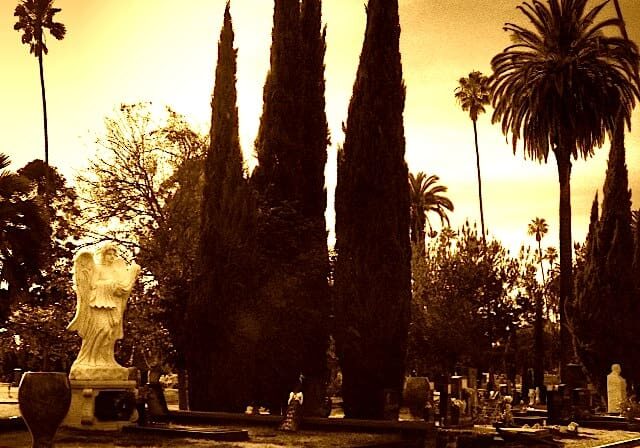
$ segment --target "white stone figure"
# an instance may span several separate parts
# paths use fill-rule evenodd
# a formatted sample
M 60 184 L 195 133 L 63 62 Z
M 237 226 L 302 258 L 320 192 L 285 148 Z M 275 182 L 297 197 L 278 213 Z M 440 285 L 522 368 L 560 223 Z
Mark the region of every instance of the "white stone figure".
M 607 377 L 607 411 L 610 413 L 618 413 L 622 411 L 621 405 L 626 399 L 626 390 L 627 386 L 626 381 L 620 374 L 621 372 L 621 368 L 620 364 L 613 364 L 611 367 L 611 372 Z
M 107 243 L 94 253 L 86 251 L 78 253 L 74 261 L 74 282 L 77 298 L 77 304 L 75 316 L 67 328 L 78 332 L 83 342 L 77 358 L 71 367 L 70 380 L 126 380 L 129 372 L 115 361 L 114 348 L 116 341 L 123 337 L 123 316 L 128 298 L 141 268 L 135 263 L 128 266 L 123 259 L 118 256 L 116 246 L 111 243 Z

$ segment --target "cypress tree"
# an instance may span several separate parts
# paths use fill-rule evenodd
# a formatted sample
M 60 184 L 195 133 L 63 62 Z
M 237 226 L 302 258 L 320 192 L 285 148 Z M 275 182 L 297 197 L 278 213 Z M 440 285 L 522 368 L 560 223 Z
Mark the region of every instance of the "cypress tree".
M 300 374 L 304 375 L 305 409 L 316 413 L 324 393 L 323 383 L 326 372 L 326 350 L 328 342 L 327 308 L 328 304 L 328 258 L 326 240 L 324 171 L 328 134 L 324 109 L 324 37 L 320 31 L 320 1 L 306 0 L 301 5 L 299 0 L 275 0 L 274 25 L 272 34 L 271 67 L 265 83 L 263 112 L 256 144 L 258 163 L 251 180 L 260 196 L 260 209 L 258 223 L 258 240 L 261 268 L 258 293 L 260 313 L 267 324 L 262 328 L 263 348 L 258 357 L 262 378 L 257 383 L 255 396 L 275 413 L 279 410 L 298 380 Z
M 586 247 L 584 267 L 576 284 L 578 314 L 575 318 L 576 351 L 590 374 L 592 381 L 599 386 L 601 392 L 605 392 L 605 379 L 613 362 L 622 364 L 626 377 L 634 382 L 639 374 L 635 351 L 634 325 L 637 320 L 637 299 L 632 271 L 633 265 L 633 236 L 631 228 L 631 193 L 628 187 L 628 174 L 626 165 L 623 127 L 621 122 L 613 133 L 604 187 L 601 214 L 596 226 L 591 225 Z
M 384 419 L 384 404 L 389 392 L 399 394 L 402 388 L 410 301 L 410 266 L 408 170 L 404 158 L 405 147 L 403 117 L 405 95 L 399 46 L 400 29 L 397 0 L 369 0 L 365 37 L 348 114 L 344 146 L 338 156 L 338 175 L 336 193 L 336 240 L 337 259 L 335 284 L 337 299 L 337 347 L 343 374 L 343 398 L 346 417 Z
M 229 7 L 227 2 L 218 48 L 218 56 L 212 102 L 210 145 L 206 158 L 201 217 L 201 237 L 197 260 L 198 274 L 188 308 L 191 352 L 189 357 L 190 403 L 191 409 L 241 411 L 251 400 L 251 391 L 248 386 L 253 370 L 253 355 L 258 336 L 258 316 L 251 312 L 253 305 L 251 298 L 253 293 L 252 274 L 254 215 L 252 195 L 244 175 L 242 153 L 239 145 L 236 82 L 236 65 L 237 51 L 233 47 L 234 35 Z
M 325 215 L 326 206 L 325 169 L 329 136 L 325 107 L 324 57 L 326 49 L 326 34 L 321 25 L 321 0 L 302 0 L 300 21 L 302 70 L 299 101 L 300 109 L 302 146 L 301 161 L 302 176 L 299 180 L 302 184 L 302 200 L 300 204 L 300 210 L 307 224 L 308 231 L 304 236 L 305 263 L 298 265 L 304 274 L 304 293 L 299 299 L 299 306 L 305 313 L 303 323 L 305 336 L 303 348 L 304 352 L 301 371 L 305 376 L 303 387 L 305 394 L 305 413 L 318 414 L 325 394 L 328 371 L 326 354 L 328 346 L 329 287 L 328 283 L 329 261 L 327 242 L 327 229 Z
M 270 68 L 263 91 L 263 110 L 256 145 L 258 164 L 252 176 L 252 180 L 262 195 L 265 201 L 274 204 L 285 201 L 301 200 L 301 172 L 300 162 L 301 148 L 300 103 L 301 69 L 300 46 L 300 9 L 299 0 L 275 0 L 270 61 Z

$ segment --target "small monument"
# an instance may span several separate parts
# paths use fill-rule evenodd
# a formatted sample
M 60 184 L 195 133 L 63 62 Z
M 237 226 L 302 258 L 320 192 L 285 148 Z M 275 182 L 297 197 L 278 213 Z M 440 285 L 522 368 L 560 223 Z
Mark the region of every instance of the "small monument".
M 627 387 L 626 380 L 620 375 L 621 371 L 621 367 L 620 364 L 613 364 L 611 367 L 611 372 L 607 377 L 607 409 L 608 413 L 620 413 L 622 410 L 621 405 L 626 399 L 626 391 Z
M 118 364 L 114 356 L 115 342 L 123 337 L 123 316 L 128 298 L 141 268 L 135 263 L 128 265 L 118 255 L 116 245 L 107 243 L 94 253 L 87 251 L 82 251 L 75 256 L 73 277 L 77 298 L 76 314 L 67 329 L 77 331 L 82 339 L 81 349 L 71 368 L 69 377 L 72 391 L 71 407 L 62 425 L 83 429 L 116 430 L 132 420 L 135 406 L 135 392 L 136 382 L 128 378 L 128 369 Z

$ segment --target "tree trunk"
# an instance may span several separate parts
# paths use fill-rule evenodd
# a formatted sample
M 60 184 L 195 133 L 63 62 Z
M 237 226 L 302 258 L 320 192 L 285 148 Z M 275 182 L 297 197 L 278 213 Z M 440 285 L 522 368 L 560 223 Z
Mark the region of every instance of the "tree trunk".
M 486 245 L 485 237 L 486 233 L 485 232 L 484 215 L 483 208 L 482 191 L 481 176 L 479 155 L 479 151 L 477 131 L 476 121 L 473 120 L 474 137 L 475 143 L 476 156 L 477 168 L 478 186 L 478 190 L 480 209 L 481 226 L 482 236 L 482 242 Z
M 50 180 L 48 149 L 48 126 L 47 111 L 45 87 L 43 65 L 43 57 L 41 52 L 38 57 L 41 92 L 43 112 L 44 143 L 45 157 L 45 202 L 48 206 L 48 199 Z
M 542 293 L 537 293 L 535 299 L 535 316 L 534 339 L 534 382 L 533 387 L 540 387 L 541 392 L 544 386 L 544 346 L 543 311 Z
M 541 247 L 541 240 L 539 239 L 536 241 L 538 242 L 539 254 L 539 260 L 541 268 L 542 279 L 543 281 L 543 286 L 546 282 L 544 268 L 542 260 L 543 260 L 542 252 Z
M 189 410 L 188 391 L 188 379 L 187 370 L 184 368 L 178 368 L 178 390 L 179 410 Z
M 569 150 L 565 146 L 564 148 L 555 150 L 558 167 L 560 190 L 559 215 L 560 227 L 559 231 L 560 253 L 560 293 L 559 302 L 560 324 L 560 377 L 562 382 L 564 378 L 565 367 L 568 362 L 568 357 L 571 345 L 567 324 L 566 308 L 568 303 L 572 300 L 573 283 L 572 266 L 572 249 L 571 214 L 570 183 L 571 163 Z

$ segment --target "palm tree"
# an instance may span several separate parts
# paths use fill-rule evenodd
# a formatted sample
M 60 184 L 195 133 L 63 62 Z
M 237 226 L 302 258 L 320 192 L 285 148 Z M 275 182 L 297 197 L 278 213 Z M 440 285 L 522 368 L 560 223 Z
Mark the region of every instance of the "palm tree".
M 428 215 L 431 211 L 435 213 L 439 216 L 442 226 L 445 222 L 449 224 L 447 213 L 454 211 L 454 206 L 451 200 L 442 194 L 448 191 L 447 186 L 437 185 L 439 177 L 435 175 L 428 176 L 423 172 L 418 172 L 418 174 L 409 173 L 411 224 L 411 240 L 413 244 L 419 243 L 424 245 L 425 237 L 425 226 L 429 226 L 430 236 L 434 232 Z
M 619 24 L 619 19 L 610 19 L 599 22 L 595 21 L 606 2 L 586 11 L 587 0 L 550 0 L 545 4 L 537 0 L 516 7 L 532 22 L 533 30 L 511 23 L 506 23 L 504 29 L 511 33 L 512 44 L 492 59 L 493 74 L 490 85 L 494 110 L 492 122 L 501 121 L 503 134 L 511 133 L 514 153 L 518 142 L 522 139 L 525 156 L 546 163 L 550 150 L 554 153 L 558 168 L 560 192 L 560 334 L 561 368 L 566 364 L 569 342 L 565 306 L 573 294 L 570 184 L 571 158 L 592 156 L 594 147 L 601 147 L 606 136 L 614 131 L 619 113 L 629 125 L 631 112 L 640 94 L 632 72 L 638 61 L 638 50 L 634 44 L 622 38 L 605 35 L 603 30 Z
M 468 111 L 473 124 L 476 155 L 479 199 L 482 236 L 483 243 L 485 243 L 485 229 L 483 207 L 481 178 L 479 154 L 477 130 L 476 122 L 479 114 L 485 112 L 484 105 L 490 104 L 489 78 L 485 76 L 479 71 L 472 71 L 467 79 L 463 77 L 459 79 L 459 85 L 455 91 L 455 98 L 461 106 L 464 111 Z
M 543 327 L 543 309 L 544 289 L 535 293 L 535 315 L 534 338 L 534 385 L 542 389 L 544 381 L 544 350 Z M 548 231 L 548 226 L 545 219 L 537 217 L 528 224 L 528 234 L 535 236 L 538 246 L 538 257 L 542 273 L 543 285 L 546 284 L 543 262 L 543 258 L 541 246 L 541 241 Z
M 541 241 L 548 231 L 548 226 L 545 219 L 537 217 L 531 221 L 528 226 L 528 235 L 535 236 L 538 246 L 538 252 L 543 282 L 544 283 L 546 282 L 545 278 L 545 274 L 543 264 L 543 256 L 541 246 Z
M 15 30 L 22 31 L 22 43 L 29 45 L 31 54 L 38 58 L 43 111 L 45 154 L 45 163 L 48 165 L 49 160 L 48 155 L 48 136 L 46 99 L 43 66 L 43 53 L 45 56 L 48 52 L 45 40 L 45 35 L 44 30 L 48 29 L 51 35 L 60 41 L 64 38 L 66 31 L 65 25 L 59 22 L 54 22 L 53 18 L 55 14 L 62 10 L 59 8 L 53 8 L 53 0 L 21 0 L 15 9 L 14 14 L 18 19 L 14 26 Z

